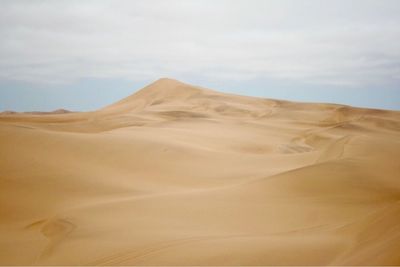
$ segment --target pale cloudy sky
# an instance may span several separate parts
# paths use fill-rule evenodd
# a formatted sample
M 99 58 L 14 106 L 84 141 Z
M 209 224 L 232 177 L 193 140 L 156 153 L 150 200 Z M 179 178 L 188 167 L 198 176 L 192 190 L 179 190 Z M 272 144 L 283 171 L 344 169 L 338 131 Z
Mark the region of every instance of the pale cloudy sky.
M 303 101 L 330 102 L 400 110 L 400 0 L 386 0 L 222 0 L 169 0 L 115 1 L 61 0 L 37 1 L 1 0 L 0 5 L 0 110 L 49 110 L 61 107 L 79 110 L 97 109 L 132 93 L 141 87 L 161 77 L 171 77 L 187 82 L 228 92 L 274 98 L 279 98 Z

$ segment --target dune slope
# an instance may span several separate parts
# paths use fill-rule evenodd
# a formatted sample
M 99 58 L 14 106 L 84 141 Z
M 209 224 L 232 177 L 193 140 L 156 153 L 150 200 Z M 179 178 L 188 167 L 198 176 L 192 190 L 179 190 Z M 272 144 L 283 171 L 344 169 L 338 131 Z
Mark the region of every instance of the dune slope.
M 90 112 L 42 115 L 32 114 L 0 114 L 0 265 L 400 265 L 400 112 L 357 108 L 342 105 L 298 103 L 225 94 L 169 79 L 160 79 L 129 97 L 97 111 Z

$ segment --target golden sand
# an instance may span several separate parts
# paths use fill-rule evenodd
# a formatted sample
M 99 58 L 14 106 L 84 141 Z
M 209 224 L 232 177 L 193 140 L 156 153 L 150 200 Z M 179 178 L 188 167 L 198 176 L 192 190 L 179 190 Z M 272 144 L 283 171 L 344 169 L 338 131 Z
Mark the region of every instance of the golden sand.
M 167 79 L 161 79 L 115 104 L 94 112 L 41 115 L 29 114 L 0 114 L 0 265 L 322 265 L 400 265 L 400 112 L 357 108 L 342 105 L 298 103 L 225 94 Z

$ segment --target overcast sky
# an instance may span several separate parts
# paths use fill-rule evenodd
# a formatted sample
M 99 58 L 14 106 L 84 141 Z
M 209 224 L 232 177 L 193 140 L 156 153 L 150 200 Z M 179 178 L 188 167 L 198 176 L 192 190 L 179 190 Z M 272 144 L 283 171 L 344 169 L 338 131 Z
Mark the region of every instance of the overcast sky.
M 320 102 L 334 102 L 362 106 L 400 110 L 400 1 L 396 0 L 278 0 L 274 1 L 260 0 L 226 1 L 220 0 L 100 1 L 71 0 L 59 1 L 4 1 L 0 1 L 0 110 L 50 110 L 63 107 L 78 110 L 90 110 L 112 103 L 160 77 L 171 77 L 187 82 L 228 92 L 274 98 Z

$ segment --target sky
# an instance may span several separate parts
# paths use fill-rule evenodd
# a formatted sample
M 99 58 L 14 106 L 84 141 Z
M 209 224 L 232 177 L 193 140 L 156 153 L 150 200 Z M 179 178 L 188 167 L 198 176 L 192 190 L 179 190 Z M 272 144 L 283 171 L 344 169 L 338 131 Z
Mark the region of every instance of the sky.
M 400 1 L 396 0 L 220 0 L 108 0 L 47 0 L 2 0 L 0 8 L 0 110 L 30 111 L 35 110 L 47 111 L 62 108 L 85 111 L 98 109 L 129 95 L 148 84 L 162 77 L 168 77 L 204 87 L 237 94 L 298 101 L 338 103 L 365 107 L 400 110 Z

